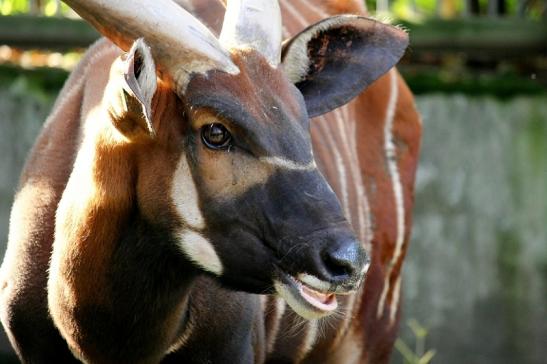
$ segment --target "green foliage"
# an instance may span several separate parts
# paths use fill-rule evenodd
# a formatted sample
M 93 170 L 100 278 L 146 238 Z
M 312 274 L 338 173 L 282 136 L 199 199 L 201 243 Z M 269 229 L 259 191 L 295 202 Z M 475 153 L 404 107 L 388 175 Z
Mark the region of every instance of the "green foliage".
M 19 67 L 7 65 L 0 65 L 0 88 L 9 88 L 12 93 L 19 95 L 31 95 L 38 100 L 46 104 L 52 102 L 61 88 L 68 76 L 68 72 L 62 69 L 50 68 L 39 68 L 31 70 L 23 69 Z
M 410 87 L 415 94 L 424 94 L 433 92 L 448 93 L 461 93 L 469 95 L 490 95 L 503 99 L 519 95 L 545 95 L 547 92 L 547 88 L 538 81 L 531 77 L 527 78 L 511 73 L 496 73 L 484 74 L 468 71 L 470 70 L 454 71 L 443 69 L 439 70 L 434 68 L 418 70 L 403 66 L 399 68 Z
M 31 12 L 31 1 L 27 0 L 0 0 L 0 15 L 8 15 L 23 14 Z M 55 0 L 45 0 L 40 2 L 41 4 L 40 15 L 51 16 L 62 14 L 65 15 L 70 12 L 70 8 L 64 3 L 59 2 Z
M 20 13 L 27 13 L 29 10 L 29 2 L 26 0 L 0 0 L 0 11 L 1 15 L 10 15 Z
M 416 21 L 439 17 L 443 19 L 462 18 L 465 14 L 465 0 L 390 0 L 389 3 L 391 16 L 401 20 Z M 528 0 L 525 6 L 524 17 L 530 20 L 539 20 L 545 15 L 547 3 L 541 0 Z M 506 16 L 517 16 L 521 10 L 522 2 L 517 0 L 505 0 Z M 488 12 L 488 0 L 479 0 L 479 15 L 486 15 Z M 377 0 L 366 0 L 365 2 L 370 12 L 374 14 L 377 8 Z
M 396 18 L 399 19 L 416 21 L 421 20 L 428 17 L 433 17 L 436 12 L 436 8 L 437 4 L 436 0 L 396 0 L 391 2 L 391 11 Z
M 398 19 L 415 21 L 438 16 L 445 18 L 461 17 L 463 15 L 465 6 L 465 0 L 389 0 L 390 14 Z M 12 15 L 32 12 L 31 0 L 0 0 L 0 15 Z M 39 14 L 47 16 L 62 15 L 66 15 L 70 13 L 70 9 L 65 3 L 54 0 L 44 0 L 40 1 L 34 0 L 35 3 L 40 3 Z M 526 13 L 526 17 L 530 19 L 539 20 L 545 12 L 545 3 L 541 0 L 529 0 L 526 4 L 527 9 Z M 506 0 L 506 9 L 507 15 L 513 16 L 519 14 L 519 8 L 521 2 L 517 0 Z M 366 4 L 370 12 L 374 14 L 377 7 L 377 0 L 363 0 Z M 479 0 L 480 14 L 486 14 L 488 7 L 488 0 Z
M 435 355 L 435 350 L 431 350 L 425 351 L 425 341 L 428 333 L 427 329 L 419 324 L 417 320 L 413 319 L 410 319 L 407 324 L 411 330 L 415 338 L 415 346 L 414 351 L 400 338 L 396 340 L 395 347 L 396 349 L 401 355 L 405 364 L 429 364 Z

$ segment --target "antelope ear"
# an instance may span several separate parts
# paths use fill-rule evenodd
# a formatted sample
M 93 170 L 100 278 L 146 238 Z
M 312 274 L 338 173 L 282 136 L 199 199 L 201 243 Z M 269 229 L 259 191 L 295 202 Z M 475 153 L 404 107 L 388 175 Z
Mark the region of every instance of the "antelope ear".
M 151 104 L 157 85 L 156 67 L 150 49 L 142 38 L 135 41 L 129 51 L 117 59 L 112 66 L 107 95 L 109 110 L 116 128 L 129 139 L 134 139 L 139 136 L 145 135 L 153 137 L 155 133 L 152 122 Z
M 351 15 L 342 15 L 326 19 L 309 27 L 291 39 L 285 42 L 282 53 L 282 61 L 285 71 L 289 78 L 303 94 L 306 103 L 309 116 L 314 117 L 332 110 L 348 102 L 395 65 L 403 55 L 408 43 L 408 36 L 403 30 L 368 18 Z

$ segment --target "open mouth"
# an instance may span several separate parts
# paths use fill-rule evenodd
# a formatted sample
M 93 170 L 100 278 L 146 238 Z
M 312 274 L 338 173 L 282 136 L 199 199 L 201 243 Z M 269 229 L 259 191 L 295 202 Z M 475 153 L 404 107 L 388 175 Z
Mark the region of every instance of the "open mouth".
M 307 319 L 317 319 L 328 315 L 334 312 L 338 306 L 336 295 L 321 288 L 317 287 L 312 287 L 301 280 L 284 273 L 280 280 L 276 280 L 274 283 L 277 293 L 283 298 L 293 310 L 301 316 Z

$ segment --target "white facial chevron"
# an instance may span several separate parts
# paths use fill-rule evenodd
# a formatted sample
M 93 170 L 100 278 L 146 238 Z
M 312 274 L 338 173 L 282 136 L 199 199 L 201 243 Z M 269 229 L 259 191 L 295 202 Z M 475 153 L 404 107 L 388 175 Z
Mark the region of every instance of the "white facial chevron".
M 302 171 L 311 171 L 317 168 L 316 164 L 314 160 L 306 164 L 302 164 L 288 159 L 284 159 L 279 157 L 261 157 L 260 160 L 262 162 L 280 168 L 289 170 Z
M 181 157 L 174 175 L 171 194 L 176 210 L 180 217 L 184 225 L 181 231 L 178 235 L 178 242 L 181 249 L 188 258 L 203 269 L 218 275 L 222 275 L 223 267 L 221 261 L 216 252 L 214 246 L 198 231 L 205 227 L 205 222 L 201 211 L 199 205 L 198 193 L 185 155 L 183 154 Z

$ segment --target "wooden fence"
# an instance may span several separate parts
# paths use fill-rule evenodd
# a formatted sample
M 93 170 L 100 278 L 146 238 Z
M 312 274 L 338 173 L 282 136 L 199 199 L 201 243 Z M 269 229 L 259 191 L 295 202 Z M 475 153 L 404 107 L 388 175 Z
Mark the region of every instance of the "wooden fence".
M 547 2 L 543 0 L 375 0 L 366 2 L 370 12 L 380 17 L 387 15 L 397 18 L 396 22 L 402 24 L 409 29 L 412 39 L 411 52 L 462 52 L 471 57 L 484 57 L 503 58 L 531 56 L 541 54 L 547 54 L 547 22 L 545 9 Z M 24 48 L 62 50 L 85 47 L 95 40 L 99 35 L 83 22 L 63 3 L 58 0 L 0 0 L 0 14 L 11 14 L 0 16 L 0 45 L 5 45 Z
M 367 7 L 371 13 L 386 14 L 396 13 L 399 17 L 403 12 L 415 16 L 425 15 L 429 17 L 434 16 L 443 18 L 464 17 L 470 17 L 484 15 L 491 17 L 497 17 L 514 16 L 522 18 L 545 18 L 547 11 L 547 6 L 544 0 L 365 0 Z M 70 9 L 59 0 L 0 0 L 0 14 L 5 15 L 19 13 L 27 13 L 33 15 L 64 16 L 74 16 Z
M 503 95 L 518 93 L 547 93 L 547 35 L 546 0 L 366 0 L 370 13 L 380 18 L 392 17 L 394 23 L 401 24 L 410 31 L 411 43 L 400 68 L 415 92 L 426 92 L 432 89 Z M 0 0 L 0 25 L 0 64 L 2 61 L 2 45 L 18 49 L 55 51 L 82 50 L 98 38 L 99 34 L 82 20 L 60 0 Z M 478 72 L 471 74 L 462 68 L 480 64 Z M 0 78 L 12 73 L 12 70 L 0 65 Z M 439 72 L 440 68 L 449 72 Z

